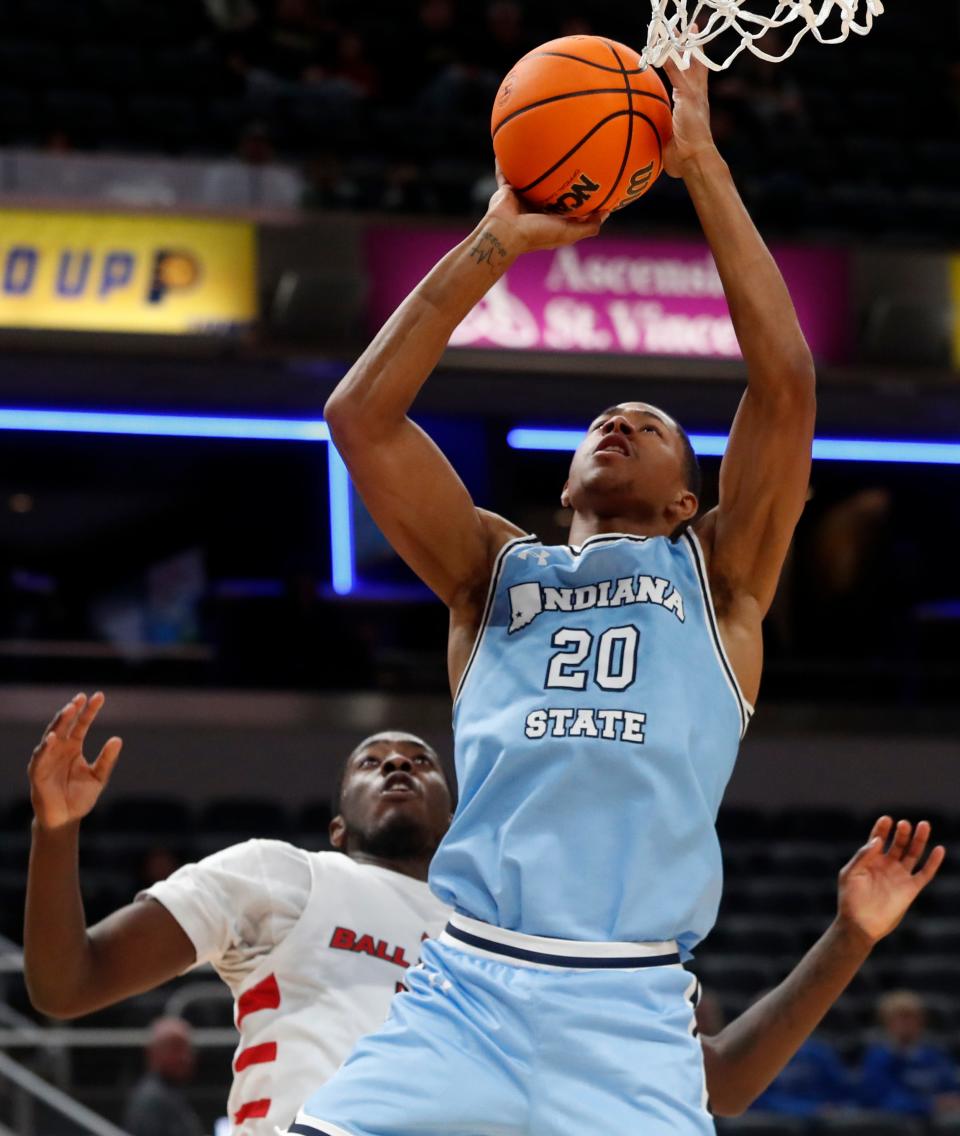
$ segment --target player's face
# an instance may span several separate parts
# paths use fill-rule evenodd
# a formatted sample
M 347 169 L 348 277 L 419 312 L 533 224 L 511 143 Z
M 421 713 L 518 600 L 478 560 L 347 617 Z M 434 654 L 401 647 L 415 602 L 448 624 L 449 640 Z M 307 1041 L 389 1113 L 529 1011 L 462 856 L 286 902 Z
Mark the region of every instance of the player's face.
M 340 810 L 348 841 L 365 844 L 372 850 L 392 842 L 421 851 L 433 851 L 449 825 L 451 806 L 450 793 L 437 756 L 421 739 L 405 733 L 383 733 L 368 739 L 350 756 L 344 776 Z
M 606 410 L 594 420 L 573 458 L 563 500 L 577 511 L 595 512 L 599 515 L 632 515 L 638 512 L 659 515 L 679 501 L 687 492 L 684 480 L 684 449 L 675 421 L 655 407 L 642 403 L 624 403 Z

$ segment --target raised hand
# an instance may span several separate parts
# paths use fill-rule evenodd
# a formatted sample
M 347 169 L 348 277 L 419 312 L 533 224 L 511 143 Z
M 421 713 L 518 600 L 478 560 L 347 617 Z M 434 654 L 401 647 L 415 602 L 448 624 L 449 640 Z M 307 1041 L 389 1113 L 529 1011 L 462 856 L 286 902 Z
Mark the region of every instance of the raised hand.
M 681 70 L 671 59 L 665 63 L 664 70 L 670 79 L 673 89 L 673 136 L 664 151 L 664 169 L 669 176 L 680 178 L 684 176 L 684 167 L 690 159 L 701 153 L 715 149 L 711 128 L 708 89 L 708 68 L 695 58 L 686 70 Z
M 83 753 L 83 744 L 88 731 L 104 703 L 104 695 L 98 691 L 88 700 L 85 694 L 78 694 L 57 713 L 44 731 L 40 744 L 34 750 L 27 771 L 30 784 L 31 798 L 37 822 L 43 829 L 52 830 L 79 821 L 90 812 L 107 783 L 119 756 L 123 741 L 118 737 L 111 737 L 104 745 L 95 761 L 89 764 Z
M 914 827 L 909 821 L 901 820 L 895 825 L 891 817 L 885 816 L 878 819 L 865 846 L 861 848 L 839 874 L 838 918 L 857 929 L 874 943 L 888 935 L 897 927 L 916 898 L 937 874 L 946 854 L 943 845 L 935 846 L 920 867 L 932 832 L 928 821 L 921 821 Z
M 501 220 L 514 229 L 519 239 L 523 252 L 555 248 L 573 243 L 598 234 L 607 214 L 594 213 L 584 217 L 565 217 L 561 215 L 536 211 L 527 206 L 508 184 L 498 164 L 496 170 L 498 186 L 489 203 L 487 217 Z

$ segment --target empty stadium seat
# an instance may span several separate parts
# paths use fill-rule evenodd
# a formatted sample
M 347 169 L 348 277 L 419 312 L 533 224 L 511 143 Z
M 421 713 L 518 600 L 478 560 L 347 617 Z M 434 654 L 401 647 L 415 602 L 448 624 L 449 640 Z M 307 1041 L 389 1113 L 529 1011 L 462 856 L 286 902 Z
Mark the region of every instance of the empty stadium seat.
M 219 800 L 212 802 L 203 809 L 199 818 L 198 831 L 204 834 L 223 833 L 244 837 L 272 837 L 287 839 L 294 828 L 284 807 L 274 802 L 243 798 Z
M 717 1119 L 717 1131 L 724 1136 L 802 1136 L 809 1130 L 805 1121 L 793 1117 L 757 1112 L 734 1119 Z
M 193 829 L 193 812 L 185 802 L 176 798 L 156 796 L 143 797 L 135 796 L 125 796 L 113 800 L 102 813 L 102 827 L 105 831 L 129 833 L 147 833 L 186 837 Z
M 47 91 L 43 99 L 46 121 L 49 129 L 63 130 L 74 144 L 88 146 L 97 146 L 112 138 L 117 132 L 119 117 L 116 102 L 110 95 L 81 90 L 58 90 Z
M 782 835 L 776 831 L 773 817 L 764 811 L 742 807 L 730 806 L 721 808 L 717 822 L 717 829 L 722 844 L 729 840 L 745 841 L 750 840 L 775 840 Z
M 139 139 L 138 148 L 148 149 L 160 147 L 178 149 L 197 141 L 203 135 L 203 126 L 197 102 L 185 96 L 152 93 L 132 95 L 127 105 L 127 117 L 133 136 Z
M 75 81 L 80 85 L 96 90 L 127 92 L 148 87 L 150 78 L 149 57 L 135 45 L 97 42 L 89 42 L 76 45 L 73 50 L 73 64 Z
M 39 116 L 35 97 L 22 89 L 0 89 L 0 136 L 4 141 L 17 143 L 28 140 L 35 135 Z
M 64 53 L 56 42 L 25 40 L 2 40 L 0 44 L 0 75 L 8 85 L 41 90 L 64 84 L 67 71 Z
M 798 806 L 784 809 L 778 814 L 774 827 L 777 839 L 781 841 L 850 841 L 851 852 L 863 842 L 867 830 L 860 814 L 850 809 L 843 808 L 807 807 Z
M 842 1134 L 846 1136 L 921 1136 L 924 1130 L 922 1122 L 907 1116 L 892 1116 L 881 1113 L 859 1112 L 845 1112 L 827 1113 L 818 1119 L 817 1132 Z

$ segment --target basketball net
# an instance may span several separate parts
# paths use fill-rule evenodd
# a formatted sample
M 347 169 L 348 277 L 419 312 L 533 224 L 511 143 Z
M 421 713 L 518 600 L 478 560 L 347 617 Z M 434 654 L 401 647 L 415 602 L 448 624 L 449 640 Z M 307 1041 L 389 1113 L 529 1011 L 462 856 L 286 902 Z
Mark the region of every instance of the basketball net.
M 746 5 L 752 0 L 651 0 L 653 12 L 641 65 L 660 66 L 669 58 L 684 70 L 695 57 L 713 71 L 725 70 L 742 51 L 748 50 L 760 58 L 772 62 L 780 62 L 793 54 L 803 36 L 810 32 L 821 43 L 833 44 L 846 40 L 851 33 L 865 35 L 871 30 L 874 18 L 884 13 L 883 0 L 777 0 L 770 16 L 750 11 Z M 792 41 L 778 54 L 770 54 L 759 45 L 766 33 L 781 28 L 792 34 Z M 726 31 L 741 41 L 722 61 L 711 59 L 706 50 Z

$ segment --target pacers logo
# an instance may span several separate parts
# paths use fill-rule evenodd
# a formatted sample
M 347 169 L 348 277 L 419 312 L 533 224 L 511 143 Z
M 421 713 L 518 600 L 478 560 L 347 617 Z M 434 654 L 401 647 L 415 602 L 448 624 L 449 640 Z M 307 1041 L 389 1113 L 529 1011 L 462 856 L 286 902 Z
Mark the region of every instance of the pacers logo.
M 182 293 L 196 287 L 201 277 L 201 269 L 198 259 L 190 252 L 183 249 L 160 249 L 154 255 L 147 299 L 150 304 L 160 304 L 170 293 Z

